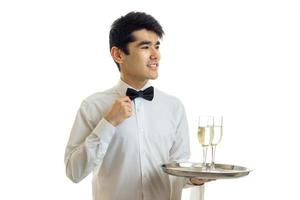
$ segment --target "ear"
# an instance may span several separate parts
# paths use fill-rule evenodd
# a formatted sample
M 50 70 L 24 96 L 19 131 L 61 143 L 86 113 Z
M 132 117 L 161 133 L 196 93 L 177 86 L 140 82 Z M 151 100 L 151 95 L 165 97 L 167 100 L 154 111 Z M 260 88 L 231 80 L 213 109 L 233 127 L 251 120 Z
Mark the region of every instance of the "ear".
M 113 46 L 111 49 L 111 55 L 115 62 L 117 62 L 119 64 L 123 63 L 123 54 L 122 56 L 123 52 L 117 47 Z

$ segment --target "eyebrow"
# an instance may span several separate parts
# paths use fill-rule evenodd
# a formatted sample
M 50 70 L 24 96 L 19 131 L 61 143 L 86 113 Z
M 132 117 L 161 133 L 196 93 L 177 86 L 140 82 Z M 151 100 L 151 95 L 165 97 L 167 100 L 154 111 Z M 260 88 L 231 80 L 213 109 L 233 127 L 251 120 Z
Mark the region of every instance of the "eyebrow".
M 138 47 L 141 46 L 146 45 L 150 45 L 153 43 L 150 41 L 142 41 L 138 43 L 137 45 Z M 160 41 L 158 41 L 154 44 L 156 45 L 160 45 Z

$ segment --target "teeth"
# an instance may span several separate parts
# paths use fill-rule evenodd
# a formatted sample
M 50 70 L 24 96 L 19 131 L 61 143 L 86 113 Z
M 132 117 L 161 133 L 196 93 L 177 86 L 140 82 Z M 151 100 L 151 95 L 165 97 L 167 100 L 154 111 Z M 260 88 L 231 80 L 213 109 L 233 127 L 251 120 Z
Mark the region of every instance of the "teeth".
M 154 68 L 158 66 L 157 64 L 150 64 L 147 66 Z

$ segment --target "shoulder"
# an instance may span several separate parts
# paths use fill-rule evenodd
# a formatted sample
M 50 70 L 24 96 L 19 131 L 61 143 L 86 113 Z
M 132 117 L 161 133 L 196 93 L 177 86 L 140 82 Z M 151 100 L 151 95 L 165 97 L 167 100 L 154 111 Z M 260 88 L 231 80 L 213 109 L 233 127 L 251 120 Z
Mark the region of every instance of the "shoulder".
M 114 87 L 111 88 L 100 92 L 97 92 L 93 94 L 92 94 L 84 99 L 84 101 L 88 102 L 89 103 L 97 102 L 105 99 L 109 99 L 114 97 L 117 96 L 117 93 Z
M 114 102 L 115 99 L 118 98 L 118 94 L 114 87 L 112 88 L 111 88 L 101 92 L 97 92 L 85 98 L 82 102 L 81 107 L 86 110 L 96 109 L 100 111 L 103 110 L 113 102 Z
M 180 99 L 177 97 L 173 95 L 167 93 L 155 88 L 155 100 L 166 105 L 168 105 L 174 107 L 176 109 L 180 108 L 183 109 L 184 109 L 183 105 Z
M 157 89 L 155 89 L 155 103 L 158 107 L 160 109 L 160 113 L 163 115 L 167 116 L 168 119 L 172 119 L 175 120 L 174 123 L 177 124 L 179 123 L 186 118 L 186 112 L 184 106 L 182 102 L 179 98 L 175 96 L 164 92 Z

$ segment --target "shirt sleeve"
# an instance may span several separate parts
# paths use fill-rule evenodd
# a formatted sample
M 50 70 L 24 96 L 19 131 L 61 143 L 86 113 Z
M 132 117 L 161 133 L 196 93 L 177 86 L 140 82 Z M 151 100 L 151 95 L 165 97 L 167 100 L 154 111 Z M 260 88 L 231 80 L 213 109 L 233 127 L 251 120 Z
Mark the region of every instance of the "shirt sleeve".
M 84 101 L 81 106 L 76 116 L 75 121 L 73 125 L 68 143 L 65 152 L 65 156 L 66 174 L 73 182 L 78 183 L 90 173 L 97 166 L 101 165 L 101 163 L 105 154 L 109 144 L 115 132 L 115 127 L 102 117 L 96 127 L 93 127 L 88 115 L 88 104 Z
M 178 121 L 174 139 L 173 144 L 169 152 L 170 156 L 170 162 L 186 162 L 189 160 L 190 154 L 189 134 L 188 125 L 187 119 L 184 107 L 180 102 L 179 105 L 174 116 L 178 116 L 177 122 Z M 181 195 L 182 190 L 188 182 L 188 178 L 180 177 L 170 176 L 171 188 L 171 199 L 176 199 L 176 197 L 180 197 Z
M 180 102 L 180 104 L 176 110 L 176 114 L 174 114 L 174 116 L 178 116 L 177 123 L 177 125 L 175 135 L 172 146 L 169 152 L 170 156 L 170 161 L 173 162 L 185 162 L 189 160 L 190 154 L 189 134 L 187 118 L 186 115 L 185 110 L 182 104 Z

